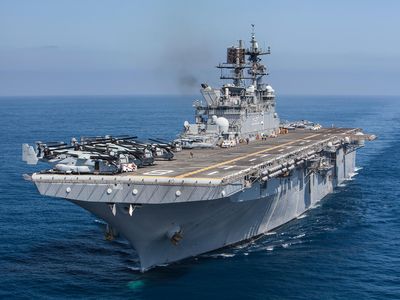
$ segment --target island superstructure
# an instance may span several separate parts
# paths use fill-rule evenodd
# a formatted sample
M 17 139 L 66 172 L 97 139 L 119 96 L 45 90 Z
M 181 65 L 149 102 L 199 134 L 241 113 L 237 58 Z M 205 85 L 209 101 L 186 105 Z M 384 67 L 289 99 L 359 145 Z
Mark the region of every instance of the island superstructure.
M 303 121 L 282 124 L 276 112 L 275 92 L 272 87 L 262 81 L 267 71 L 261 60 L 261 56 L 271 53 L 259 47 L 253 30 L 249 47 L 245 48 L 242 41 L 227 49 L 227 62 L 217 66 L 221 69 L 221 79 L 232 81 L 219 88 L 213 88 L 205 83 L 201 85 L 202 101 L 195 101 L 195 122 L 191 124 L 185 120 L 182 132 L 175 141 L 156 140 L 140 141 L 134 136 L 113 136 L 73 138 L 70 143 L 55 143 L 37 142 L 35 147 L 23 144 L 23 160 L 32 165 L 42 160 L 50 164 L 50 169 L 24 176 L 28 180 L 33 181 L 42 195 L 65 199 L 93 213 L 108 224 L 107 238 L 111 238 L 117 232 L 128 240 L 136 250 L 140 259 L 140 269 L 144 271 L 155 266 L 173 262 L 253 238 L 263 234 L 299 216 L 312 207 L 336 187 L 352 177 L 355 171 L 356 150 L 364 146 L 365 140 L 372 140 L 376 136 L 364 134 L 360 128 L 322 128 L 319 124 Z
M 270 49 L 265 51 L 259 47 L 253 29 L 249 49 L 244 49 L 242 39 L 237 46 L 227 48 L 227 61 L 217 66 L 221 71 L 220 79 L 233 81 L 225 84 L 220 88 L 213 88 L 204 82 L 201 86 L 201 91 L 204 101 L 195 101 L 194 105 L 196 109 L 195 118 L 195 124 L 184 123 L 185 130 L 182 142 L 184 146 L 193 147 L 203 147 L 214 146 L 218 142 L 229 141 L 233 144 L 237 143 L 238 139 L 254 139 L 261 136 L 274 136 L 278 134 L 280 122 L 275 109 L 275 93 L 273 88 L 268 84 L 262 82 L 263 76 L 267 74 L 267 69 L 261 62 L 261 56 L 270 54 Z

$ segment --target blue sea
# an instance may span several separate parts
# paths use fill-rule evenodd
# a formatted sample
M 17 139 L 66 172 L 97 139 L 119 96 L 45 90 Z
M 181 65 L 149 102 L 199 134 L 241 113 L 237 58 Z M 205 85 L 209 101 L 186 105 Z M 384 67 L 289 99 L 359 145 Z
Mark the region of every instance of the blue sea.
M 137 271 L 138 259 L 133 249 L 122 239 L 106 241 L 103 234 L 103 224 L 95 216 L 64 200 L 40 196 L 32 183 L 23 180 L 22 175 L 45 167 L 25 165 L 21 160 L 21 144 L 39 141 L 69 141 L 72 136 L 116 134 L 133 134 L 142 138 L 151 137 L 174 138 L 185 120 L 192 120 L 192 97 L 180 97 L 88 96 L 81 97 L 0 97 L 0 298 L 21 299 L 83 298 L 88 299 L 356 299 L 400 299 L 400 97 L 330 96 L 279 96 L 276 103 L 281 118 L 291 120 L 306 119 L 319 122 L 325 126 L 359 127 L 380 137 L 357 152 L 358 175 L 320 202 L 317 207 L 272 233 L 254 242 L 213 252 L 168 266 L 157 268 L 143 274 Z

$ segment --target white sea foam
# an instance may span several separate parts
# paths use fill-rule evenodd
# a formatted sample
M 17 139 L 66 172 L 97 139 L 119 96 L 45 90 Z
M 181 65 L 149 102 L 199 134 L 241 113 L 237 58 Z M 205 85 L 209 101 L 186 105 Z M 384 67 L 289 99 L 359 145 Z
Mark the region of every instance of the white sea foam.
M 358 172 L 352 172 L 354 173 L 349 173 L 348 177 L 349 175 L 349 177 L 344 180 L 350 181 L 354 180 L 353 176 L 354 177 L 358 175 Z
M 270 246 L 266 247 L 266 250 L 269 251 L 273 251 L 274 249 L 274 247 L 273 246 Z
M 237 254 L 229 253 L 217 253 L 215 254 L 208 254 L 202 255 L 202 257 L 211 258 L 230 258 L 235 256 Z
M 102 225 L 107 225 L 107 223 L 101 220 L 95 219 L 94 222 Z
M 250 242 L 248 243 L 246 243 L 234 246 L 235 251 L 236 250 L 240 250 L 247 247 L 252 243 Z
M 306 215 L 308 214 L 303 214 L 299 216 L 298 215 L 297 219 L 302 219 L 308 216 Z
M 305 236 L 304 232 L 303 234 L 300 234 L 292 238 L 295 239 L 300 238 Z
M 263 236 L 259 236 L 261 237 L 258 237 L 249 241 L 236 245 L 232 247 L 234 251 L 235 250 L 239 251 L 241 250 L 245 248 L 246 248 L 250 247 L 255 244 L 255 242 L 261 238 Z
M 283 248 L 288 248 L 290 245 L 290 243 L 285 243 L 283 244 L 282 245 Z
M 312 208 L 317 208 L 321 206 L 321 204 L 322 203 L 319 202 L 315 203 L 313 206 L 312 204 Z
M 235 256 L 235 254 L 231 253 L 219 253 L 221 254 L 217 254 L 213 257 L 215 257 L 230 258 Z
M 156 266 L 161 267 L 166 267 L 170 265 L 167 263 L 163 264 L 159 264 Z
M 221 256 L 222 257 L 226 258 L 233 257 L 236 255 L 231 253 L 230 254 L 228 253 L 222 253 Z
M 300 239 L 296 239 L 298 240 L 295 240 L 289 244 L 292 246 L 295 245 L 299 245 L 304 243 L 304 241 Z
M 274 235 L 277 233 L 272 231 L 270 232 L 265 233 L 265 235 L 269 236 L 270 235 Z

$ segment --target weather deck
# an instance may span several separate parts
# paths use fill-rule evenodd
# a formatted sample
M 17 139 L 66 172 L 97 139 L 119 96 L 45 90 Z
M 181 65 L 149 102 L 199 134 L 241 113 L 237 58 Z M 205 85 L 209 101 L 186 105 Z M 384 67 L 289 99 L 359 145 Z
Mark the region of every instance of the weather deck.
M 265 140 L 258 140 L 245 144 L 240 144 L 234 147 L 229 148 L 199 149 L 185 150 L 176 153 L 173 161 L 156 161 L 155 165 L 148 167 L 138 169 L 137 172 L 131 173 L 128 176 L 181 178 L 180 179 L 190 178 L 207 179 L 223 179 L 269 160 L 280 157 L 292 152 L 312 145 L 317 142 L 337 137 L 343 138 L 344 136 L 354 134 L 355 129 L 345 128 L 323 128 L 317 131 L 298 129 L 291 131 L 287 134 Z

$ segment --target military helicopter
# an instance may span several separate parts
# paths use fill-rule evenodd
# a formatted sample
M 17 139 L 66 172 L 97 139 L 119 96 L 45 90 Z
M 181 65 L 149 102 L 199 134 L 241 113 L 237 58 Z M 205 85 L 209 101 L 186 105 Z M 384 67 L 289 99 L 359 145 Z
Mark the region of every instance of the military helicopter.
M 155 160 L 172 160 L 174 156 L 174 155 L 169 147 L 163 144 L 157 143 L 149 143 L 137 141 L 123 141 L 123 142 L 119 144 L 119 145 L 131 147 L 136 147 L 140 149 L 144 149 L 148 151 L 151 151 L 152 155 Z
M 201 137 L 194 137 L 192 138 L 181 138 L 174 141 L 181 143 L 183 149 L 190 149 L 209 148 L 213 148 L 217 145 L 214 143 L 203 140 L 205 139 Z
M 52 172 L 73 173 L 102 173 L 106 174 L 110 173 L 129 172 L 135 171 L 139 167 L 144 167 L 153 165 L 155 160 L 172 160 L 174 156 L 172 150 L 173 142 L 165 142 L 153 141 L 149 143 L 138 141 L 136 136 L 97 136 L 93 137 L 81 137 L 80 142 L 75 138 L 72 138 L 70 144 L 63 142 L 36 142 L 36 148 L 25 143 L 22 148 L 23 152 L 23 160 L 30 164 L 36 164 L 40 161 L 46 162 L 52 166 Z M 174 149 L 179 149 L 176 145 Z
M 161 147 L 167 148 L 175 152 L 183 151 L 182 150 L 182 146 L 181 142 L 176 140 L 172 141 L 168 141 L 161 139 L 159 139 L 149 138 L 149 140 L 156 143 Z

